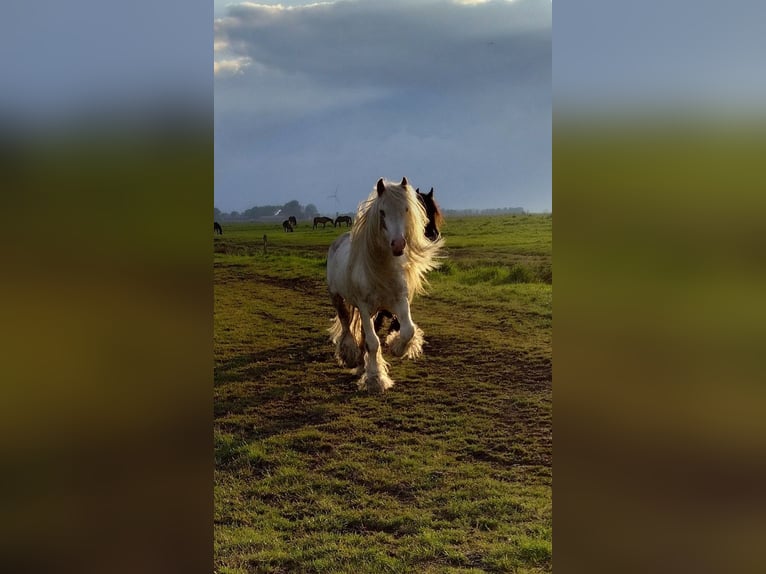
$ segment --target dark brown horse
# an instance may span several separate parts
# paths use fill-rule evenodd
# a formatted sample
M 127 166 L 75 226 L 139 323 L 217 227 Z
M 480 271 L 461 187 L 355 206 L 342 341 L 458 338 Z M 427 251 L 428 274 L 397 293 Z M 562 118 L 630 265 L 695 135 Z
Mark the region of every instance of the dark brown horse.
M 433 186 L 428 194 L 421 194 L 419 191 L 419 187 L 416 191 L 418 199 L 425 208 L 428 219 L 428 223 L 425 229 L 425 236 L 432 241 L 435 241 L 440 235 L 439 227 L 443 224 L 443 217 L 439 208 L 434 199 L 434 190 Z
M 444 219 L 438 205 L 434 199 L 434 191 L 433 186 L 428 194 L 421 194 L 418 187 L 415 191 L 418 199 L 425 209 L 427 216 L 428 223 L 424 229 L 424 233 L 427 238 L 432 241 L 436 241 L 440 235 L 439 227 L 443 225 Z M 392 313 L 387 310 L 381 310 L 377 315 L 374 322 L 375 330 L 378 331 L 382 325 L 385 318 L 392 319 L 391 324 L 389 328 L 389 332 L 398 331 L 400 327 L 399 321 Z
M 282 226 L 284 231 L 287 232 L 292 232 L 294 231 L 289 219 L 284 221 L 283 220 Z
M 297 220 L 295 216 L 289 216 L 288 218 L 288 222 L 294 227 L 298 226 L 297 225 Z
M 347 227 L 352 225 L 353 222 L 351 217 L 349 216 L 340 216 L 335 220 L 334 224 L 334 228 L 338 226 L 342 223 L 346 223 Z
M 221 225 L 217 222 L 214 222 L 214 234 L 217 234 L 222 235 L 222 229 Z
M 326 225 L 326 223 L 334 223 L 334 219 L 327 217 L 315 217 L 313 221 L 313 229 L 316 229 L 318 224 L 322 224 L 323 229 Z

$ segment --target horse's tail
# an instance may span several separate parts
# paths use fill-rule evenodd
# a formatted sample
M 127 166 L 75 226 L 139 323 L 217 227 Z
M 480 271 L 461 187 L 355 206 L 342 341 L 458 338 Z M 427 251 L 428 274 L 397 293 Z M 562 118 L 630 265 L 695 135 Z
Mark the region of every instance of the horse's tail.
M 342 323 L 339 317 L 336 315 L 332 322 L 332 325 L 327 329 L 330 335 L 330 339 L 333 345 L 337 345 L 341 339 L 342 335 L 343 329 Z
M 350 330 L 355 340 L 361 342 L 363 335 L 362 321 L 361 316 L 359 310 L 353 306 L 350 314 L 351 318 L 350 323 Z
M 358 309 L 354 306 L 343 303 L 345 310 L 345 318 L 347 317 L 349 324 L 349 329 L 356 342 L 361 343 L 363 330 L 362 325 L 361 316 Z M 343 322 L 340 317 L 340 310 L 333 320 L 332 324 L 328 329 L 332 343 L 337 345 L 341 340 L 343 333 Z

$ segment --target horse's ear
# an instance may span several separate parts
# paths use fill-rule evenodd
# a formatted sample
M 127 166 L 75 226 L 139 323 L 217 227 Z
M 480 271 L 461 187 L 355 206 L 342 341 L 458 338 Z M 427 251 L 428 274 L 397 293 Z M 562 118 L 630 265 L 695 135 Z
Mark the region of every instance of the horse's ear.
M 402 187 L 406 187 L 408 184 L 406 177 L 403 177 L 403 178 L 400 185 Z
M 433 186 L 428 194 L 426 194 L 429 198 L 433 197 L 433 195 L 434 191 Z
M 420 187 L 416 188 L 415 192 L 416 190 L 416 193 L 420 194 L 418 193 L 420 193 L 419 188 Z
M 383 179 L 384 178 L 380 178 L 377 183 L 377 190 L 378 196 L 381 196 L 385 190 L 385 185 Z

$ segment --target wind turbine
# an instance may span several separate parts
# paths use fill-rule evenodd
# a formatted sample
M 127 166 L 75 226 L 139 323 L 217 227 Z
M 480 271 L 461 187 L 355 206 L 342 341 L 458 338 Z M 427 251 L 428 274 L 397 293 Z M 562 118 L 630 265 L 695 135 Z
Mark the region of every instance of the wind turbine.
M 338 191 L 338 186 L 336 186 L 336 190 L 335 190 L 334 194 L 327 196 L 329 198 L 333 198 L 335 199 L 336 213 L 336 218 L 337 218 L 339 214 L 338 210 L 339 200 L 337 193 Z

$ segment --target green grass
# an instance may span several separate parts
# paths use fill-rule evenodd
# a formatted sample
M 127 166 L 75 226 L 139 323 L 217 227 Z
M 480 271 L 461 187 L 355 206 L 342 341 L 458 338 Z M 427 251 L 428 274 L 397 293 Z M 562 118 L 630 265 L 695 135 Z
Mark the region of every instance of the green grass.
M 335 364 L 326 331 L 334 314 L 325 286 L 325 259 L 328 246 L 342 229 L 313 230 L 302 221 L 294 233 L 284 233 L 275 225 L 224 225 L 224 236 L 215 238 L 215 567 L 217 572 L 551 572 L 552 409 L 551 404 L 551 218 L 543 216 L 500 216 L 451 219 L 444 228 L 448 256 L 441 271 L 430 274 L 430 295 L 416 299 L 411 311 L 426 335 L 425 357 L 412 361 L 389 358 L 396 386 L 382 396 L 358 391 L 352 375 Z M 267 254 L 263 254 L 263 233 L 268 235 Z

